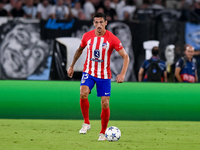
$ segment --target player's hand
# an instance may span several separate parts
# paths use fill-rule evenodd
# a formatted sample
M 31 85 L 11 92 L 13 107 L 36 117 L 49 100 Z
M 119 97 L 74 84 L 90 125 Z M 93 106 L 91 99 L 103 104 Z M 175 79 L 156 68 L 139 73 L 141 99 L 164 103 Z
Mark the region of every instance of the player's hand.
M 118 76 L 117 74 L 116 81 L 118 83 L 123 83 L 124 81 L 125 75 L 119 74 Z
M 73 76 L 74 71 L 73 67 L 70 66 L 67 71 L 68 77 L 72 78 Z

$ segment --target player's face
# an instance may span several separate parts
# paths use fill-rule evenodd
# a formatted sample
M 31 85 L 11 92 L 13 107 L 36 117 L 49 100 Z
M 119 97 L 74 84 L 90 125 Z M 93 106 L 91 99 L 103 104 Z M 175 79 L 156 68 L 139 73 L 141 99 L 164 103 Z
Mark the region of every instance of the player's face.
M 193 57 L 194 53 L 194 47 L 190 46 L 187 46 L 185 52 L 186 56 L 190 59 Z
M 107 25 L 107 21 L 103 20 L 105 19 L 101 17 L 95 17 L 93 23 L 97 32 L 100 33 L 105 30 L 105 26 Z

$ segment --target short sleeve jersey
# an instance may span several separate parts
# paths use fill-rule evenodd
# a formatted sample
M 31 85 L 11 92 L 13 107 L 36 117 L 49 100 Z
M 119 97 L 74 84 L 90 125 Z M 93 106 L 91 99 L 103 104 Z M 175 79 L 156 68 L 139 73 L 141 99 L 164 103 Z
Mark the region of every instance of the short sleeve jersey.
M 95 77 L 103 79 L 109 79 L 111 78 L 110 61 L 110 57 L 112 53 L 113 49 L 114 49 L 117 51 L 121 50 L 123 47 L 120 41 L 114 34 L 107 30 L 104 36 L 99 37 L 95 35 L 95 29 L 84 34 L 81 41 L 81 45 L 79 45 L 83 48 L 87 47 L 87 56 L 85 61 L 84 66 L 83 72 L 85 72 Z
M 191 62 L 187 60 L 185 66 L 183 68 L 182 67 L 184 62 L 183 59 L 179 59 L 176 64 L 176 67 L 182 68 L 182 69 L 181 68 L 180 75 L 183 82 L 193 82 L 191 83 L 195 82 L 195 75 L 196 65 L 192 60 Z

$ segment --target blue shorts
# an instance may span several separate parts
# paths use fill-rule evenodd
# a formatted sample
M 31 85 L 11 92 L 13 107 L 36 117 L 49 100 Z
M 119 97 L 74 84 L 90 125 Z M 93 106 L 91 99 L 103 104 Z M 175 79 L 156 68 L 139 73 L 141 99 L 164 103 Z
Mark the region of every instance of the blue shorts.
M 97 97 L 98 95 L 98 97 L 105 96 L 110 96 L 111 90 L 111 79 L 102 79 L 94 77 L 87 73 L 83 72 L 82 74 L 82 78 L 81 81 L 80 86 L 84 85 L 89 87 L 90 91 L 90 93 L 93 88 L 96 82 Z

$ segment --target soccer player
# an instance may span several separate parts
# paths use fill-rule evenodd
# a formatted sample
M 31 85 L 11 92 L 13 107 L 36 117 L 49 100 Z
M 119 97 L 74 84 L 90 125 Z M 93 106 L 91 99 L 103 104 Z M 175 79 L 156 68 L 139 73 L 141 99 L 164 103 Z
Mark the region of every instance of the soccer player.
M 101 105 L 102 109 L 101 114 L 101 129 L 98 140 L 103 141 L 101 140 L 106 140 L 105 135 L 105 131 L 107 127 L 110 115 L 109 101 L 110 97 L 111 89 L 111 78 L 110 61 L 110 57 L 114 48 L 123 58 L 123 66 L 120 74 L 116 78 L 116 83 L 123 83 L 125 76 L 129 63 L 129 57 L 122 45 L 119 39 L 113 34 L 109 31 L 105 29 L 107 22 L 105 14 L 101 13 L 96 13 L 93 18 L 93 24 L 95 27 L 95 29 L 84 34 L 82 38 L 81 43 L 79 47 L 76 51 L 72 62 L 67 72 L 69 77 L 72 78 L 74 72 L 73 68 L 76 62 L 82 53 L 85 47 L 87 48 L 87 55 L 83 70 L 82 77 L 80 85 L 80 105 L 82 113 L 84 119 L 84 123 L 82 127 L 78 133 L 85 134 L 91 127 L 89 119 L 89 105 L 88 96 L 96 83 L 97 91 L 97 96 L 101 98 Z

